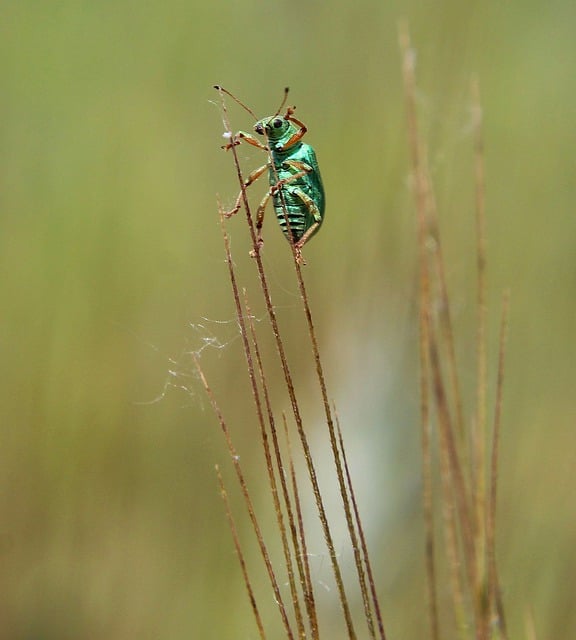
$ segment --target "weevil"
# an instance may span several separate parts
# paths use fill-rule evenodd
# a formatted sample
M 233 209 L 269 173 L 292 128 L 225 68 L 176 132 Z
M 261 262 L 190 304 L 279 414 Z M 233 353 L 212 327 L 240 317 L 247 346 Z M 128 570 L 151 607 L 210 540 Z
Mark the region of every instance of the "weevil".
M 251 172 L 244 182 L 244 187 L 248 187 L 268 170 L 269 189 L 258 206 L 256 220 L 257 245 L 251 253 L 253 257 L 263 243 L 262 230 L 265 212 L 268 203 L 272 199 L 275 215 L 286 238 L 293 244 L 298 262 L 304 263 L 301 252 L 302 248 L 320 228 L 325 214 L 325 195 L 316 155 L 312 146 L 301 141 L 308 128 L 294 116 L 295 107 L 288 107 L 285 116 L 276 115 L 260 119 L 254 126 L 254 131 L 265 138 L 265 144 L 251 134 L 240 131 L 233 136 L 231 142 L 222 148 L 229 149 L 244 141 L 260 149 L 270 153 L 272 160 Z M 241 208 L 243 194 L 241 190 L 234 207 L 224 215 L 231 218 Z

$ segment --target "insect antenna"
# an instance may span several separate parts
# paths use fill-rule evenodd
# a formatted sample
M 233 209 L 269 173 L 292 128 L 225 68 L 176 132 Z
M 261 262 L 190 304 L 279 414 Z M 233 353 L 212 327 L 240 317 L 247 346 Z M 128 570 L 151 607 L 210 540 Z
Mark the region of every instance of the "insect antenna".
M 230 97 L 238 104 L 248 112 L 252 115 L 255 120 L 258 120 L 258 118 L 254 112 L 247 106 L 229 91 L 223 87 L 219 85 L 214 85 L 215 89 L 222 93 L 224 93 Z M 285 97 L 283 104 L 284 104 L 286 99 Z
M 283 99 L 279 107 L 275 113 L 274 116 L 275 117 L 280 113 L 286 104 L 289 92 L 289 87 L 285 87 L 284 90 L 284 94 Z

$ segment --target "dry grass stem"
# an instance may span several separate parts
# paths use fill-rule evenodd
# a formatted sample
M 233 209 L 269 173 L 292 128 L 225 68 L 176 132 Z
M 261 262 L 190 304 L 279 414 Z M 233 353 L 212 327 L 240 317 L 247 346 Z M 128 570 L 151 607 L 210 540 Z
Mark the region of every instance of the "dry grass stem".
M 240 463 L 240 458 L 233 443 L 230 432 L 219 406 L 205 376 L 197 356 L 192 354 L 194 364 L 201 382 L 222 430 L 244 500 L 255 534 L 261 555 L 264 561 L 271 585 L 278 606 L 287 639 L 294 640 L 294 636 L 281 593 L 279 585 L 261 529 Z
M 419 258 L 419 314 L 420 408 L 421 436 L 423 456 L 423 505 L 425 528 L 425 554 L 427 577 L 428 611 L 432 640 L 440 640 L 436 570 L 436 542 L 434 532 L 434 514 L 433 491 L 431 435 L 430 391 L 431 385 L 429 373 L 430 333 L 430 287 L 426 247 L 427 233 L 427 207 L 422 158 L 416 111 L 414 66 L 415 53 L 411 47 L 407 24 L 402 23 L 399 29 L 399 38 L 402 57 L 402 72 L 406 105 L 406 113 L 412 171 L 413 186 L 416 196 L 416 200 Z
M 490 460 L 487 455 L 487 299 L 485 186 L 482 123 L 478 83 L 472 85 L 474 137 L 474 173 L 476 221 L 476 365 L 475 406 L 468 427 L 461 395 L 453 329 L 434 191 L 428 168 L 426 147 L 419 130 L 416 105 L 415 56 L 411 47 L 407 26 L 401 25 L 400 32 L 407 124 L 416 212 L 419 259 L 420 289 L 419 295 L 420 413 L 422 425 L 423 483 L 430 628 L 432 638 L 436 640 L 446 633 L 440 630 L 440 612 L 438 608 L 438 558 L 448 569 L 452 594 L 450 603 L 458 636 L 466 638 L 471 630 L 477 640 L 488 640 L 493 637 L 492 622 L 497 621 L 499 637 L 506 638 L 503 607 L 498 584 L 494 546 L 498 450 L 502 397 L 502 376 L 504 356 L 504 339 L 501 334 L 495 415 Z M 437 438 L 443 519 L 444 547 L 436 546 L 434 535 L 434 438 Z M 501 333 L 507 324 L 507 305 L 506 301 Z M 433 312 L 437 305 L 440 310 L 438 320 Z M 490 495 L 486 495 L 489 477 Z
M 266 636 L 263 623 L 261 618 L 249 576 L 246 563 L 240 542 L 235 522 L 231 510 L 227 492 L 224 483 L 219 467 L 217 464 L 215 468 L 219 485 L 220 493 L 224 503 L 228 522 L 232 535 L 233 541 L 241 568 L 243 578 L 258 629 L 261 640 L 265 640 Z
M 496 546 L 495 541 L 496 527 L 497 489 L 500 439 L 505 357 L 509 320 L 509 295 L 507 291 L 504 296 L 501 321 L 496 384 L 496 398 L 494 414 L 492 437 L 492 452 L 490 464 L 490 498 L 488 502 L 489 508 L 486 515 L 487 547 L 489 582 L 489 589 L 493 611 L 492 611 L 500 637 L 504 640 L 508 638 L 504 606 L 501 593 L 496 558 Z
M 340 424 L 337 412 L 334 409 L 340 453 L 343 462 L 349 494 L 353 509 L 355 521 L 361 546 L 362 558 L 369 587 L 370 594 L 363 592 L 364 601 L 366 606 L 370 607 L 369 595 L 371 599 L 371 602 L 377 622 L 379 635 L 382 640 L 386 639 L 381 612 L 376 590 L 375 581 L 370 560 L 367 544 L 356 498 L 348 463 Z M 363 583 L 365 589 L 365 581 Z

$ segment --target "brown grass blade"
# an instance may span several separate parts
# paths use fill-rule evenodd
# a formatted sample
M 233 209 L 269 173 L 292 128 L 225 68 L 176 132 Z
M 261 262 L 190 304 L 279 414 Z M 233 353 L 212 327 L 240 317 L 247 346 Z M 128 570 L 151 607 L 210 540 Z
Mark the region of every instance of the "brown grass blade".
M 245 585 L 258 629 L 261 640 L 266 640 L 266 636 L 263 624 L 256 601 L 254 593 L 249 576 L 246 563 L 240 542 L 236 526 L 231 510 L 227 492 L 225 488 L 222 476 L 218 464 L 215 467 L 219 485 L 220 493 L 224 503 L 227 518 L 232 535 L 234 544 L 239 561 Z

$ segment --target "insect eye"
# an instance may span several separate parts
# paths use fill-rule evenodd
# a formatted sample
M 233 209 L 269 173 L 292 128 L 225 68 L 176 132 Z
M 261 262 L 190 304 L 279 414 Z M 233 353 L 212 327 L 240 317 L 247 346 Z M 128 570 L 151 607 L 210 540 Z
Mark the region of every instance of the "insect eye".
M 282 126 L 283 122 L 283 120 L 279 118 L 276 118 L 273 123 L 274 128 L 279 128 Z

